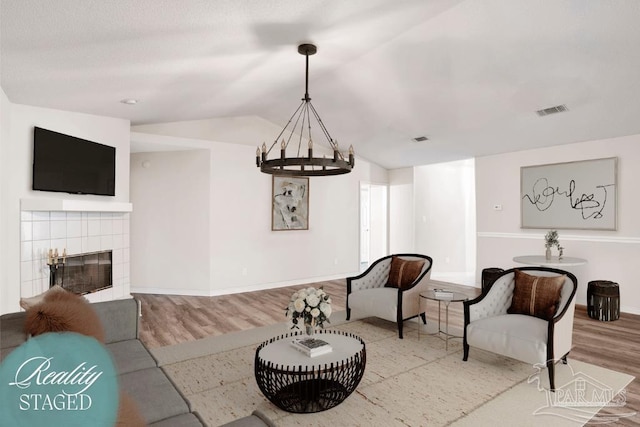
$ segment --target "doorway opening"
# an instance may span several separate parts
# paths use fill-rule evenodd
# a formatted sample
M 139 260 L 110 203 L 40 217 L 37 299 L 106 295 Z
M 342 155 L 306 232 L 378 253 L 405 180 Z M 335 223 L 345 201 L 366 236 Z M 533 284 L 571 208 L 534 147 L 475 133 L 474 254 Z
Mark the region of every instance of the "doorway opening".
M 361 183 L 360 188 L 360 271 L 364 271 L 376 260 L 388 254 L 388 186 L 368 183 Z

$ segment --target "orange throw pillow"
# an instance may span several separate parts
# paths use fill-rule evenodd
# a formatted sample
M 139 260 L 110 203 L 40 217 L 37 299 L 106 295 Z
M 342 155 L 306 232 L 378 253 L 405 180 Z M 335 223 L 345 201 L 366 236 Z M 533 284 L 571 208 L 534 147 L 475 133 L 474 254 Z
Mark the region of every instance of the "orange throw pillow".
M 398 257 L 394 256 L 392 258 L 388 280 L 386 286 L 389 287 L 396 287 L 402 289 L 407 287 L 415 281 L 420 274 L 425 263 L 423 260 L 417 261 L 404 260 Z
M 515 269 L 515 286 L 513 294 L 511 306 L 506 312 L 510 314 L 520 314 L 529 315 L 546 320 L 550 320 L 554 317 L 561 299 L 561 292 L 567 275 L 564 275 L 551 277 L 530 275 Z

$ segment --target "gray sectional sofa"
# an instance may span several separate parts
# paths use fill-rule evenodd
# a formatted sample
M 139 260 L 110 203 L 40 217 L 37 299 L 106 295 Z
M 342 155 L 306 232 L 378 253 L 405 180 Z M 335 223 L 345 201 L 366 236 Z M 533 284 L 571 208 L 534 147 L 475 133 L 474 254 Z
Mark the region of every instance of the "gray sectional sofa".
M 175 386 L 144 345 L 138 338 L 138 322 L 140 314 L 139 303 L 134 299 L 125 299 L 92 304 L 102 322 L 105 332 L 106 346 L 111 353 L 118 372 L 121 389 L 125 391 L 134 399 L 142 416 L 150 426 L 167 427 L 186 427 L 206 425 L 197 413 L 192 410 L 188 401 Z M 24 332 L 25 312 L 0 315 L 0 361 L 12 350 L 23 343 L 27 338 Z M 274 424 L 257 412 L 244 418 L 237 420 L 230 424 L 234 426 L 270 426 Z

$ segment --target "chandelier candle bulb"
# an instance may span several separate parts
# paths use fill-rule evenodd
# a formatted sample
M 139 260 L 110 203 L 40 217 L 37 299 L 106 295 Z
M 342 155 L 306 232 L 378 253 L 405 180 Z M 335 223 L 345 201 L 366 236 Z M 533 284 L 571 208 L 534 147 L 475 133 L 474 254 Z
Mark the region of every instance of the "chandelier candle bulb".
M 350 145 L 349 150 L 349 163 L 353 168 L 354 164 L 354 150 L 352 145 Z
M 284 160 L 286 156 L 285 157 L 285 153 L 286 145 L 284 140 L 282 140 L 281 145 L 281 159 Z
M 260 150 L 259 146 L 256 150 L 256 166 L 259 167 L 260 165 Z
M 266 143 L 263 142 L 262 147 L 262 162 L 266 161 Z

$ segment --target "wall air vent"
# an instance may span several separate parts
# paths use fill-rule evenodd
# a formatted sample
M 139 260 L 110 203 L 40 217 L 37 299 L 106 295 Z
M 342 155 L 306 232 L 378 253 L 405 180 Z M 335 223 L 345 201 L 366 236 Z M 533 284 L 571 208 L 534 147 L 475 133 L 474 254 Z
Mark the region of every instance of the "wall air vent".
M 421 136 L 413 138 L 412 137 L 412 141 L 417 142 L 423 142 L 428 140 L 429 139 L 425 136 Z
M 568 108 L 563 104 L 543 109 L 536 111 L 537 114 L 541 117 L 549 115 L 563 112 L 568 111 Z

